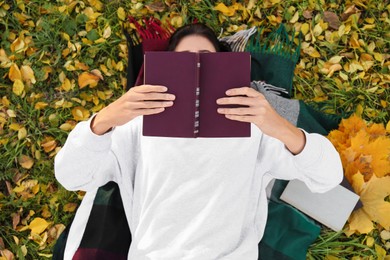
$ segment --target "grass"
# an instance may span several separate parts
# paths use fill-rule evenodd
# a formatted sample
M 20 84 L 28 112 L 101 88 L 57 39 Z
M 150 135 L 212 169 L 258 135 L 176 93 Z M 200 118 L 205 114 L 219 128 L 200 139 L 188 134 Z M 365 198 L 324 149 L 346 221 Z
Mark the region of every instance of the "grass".
M 120 15 L 121 11 L 136 18 L 151 15 L 164 21 L 171 21 L 175 27 L 196 20 L 207 23 L 222 35 L 230 35 L 240 28 L 263 26 L 266 32 L 275 29 L 282 20 L 290 33 L 294 27 L 299 31 L 305 23 L 312 29 L 304 35 L 304 44 L 294 80 L 295 97 L 310 102 L 322 102 L 327 112 L 345 115 L 356 112 L 369 122 L 386 123 L 390 120 L 389 61 L 390 24 L 389 19 L 390 6 L 388 1 L 330 1 L 298 0 L 280 1 L 272 0 L 258 1 L 195 1 L 173 0 L 161 2 L 148 0 L 142 1 L 96 0 L 84 1 L 60 0 L 53 2 L 42 0 L 7 0 L 0 2 L 0 76 L 0 222 L 0 250 L 4 255 L 7 249 L 18 259 L 49 259 L 62 226 L 68 225 L 76 209 L 68 206 L 72 203 L 79 204 L 83 193 L 65 191 L 55 180 L 53 172 L 53 160 L 73 126 L 79 121 L 73 114 L 74 107 L 82 107 L 91 113 L 96 112 L 125 92 L 126 84 L 127 49 L 123 30 L 131 31 L 131 25 Z M 343 233 L 336 233 L 324 228 L 319 239 L 309 248 L 308 259 L 322 259 L 332 256 L 347 259 L 360 256 L 364 259 L 375 259 L 377 252 L 373 247 L 365 245 L 366 235 L 346 237 Z M 359 11 L 340 23 L 350 29 L 347 33 L 324 27 L 319 35 L 313 36 L 314 27 L 322 22 L 324 11 L 332 11 L 340 17 L 353 3 Z M 31 68 L 37 81 L 33 84 L 22 78 L 23 90 L 18 93 L 9 72 L 12 64 Z M 100 70 L 105 78 L 94 87 L 80 88 L 78 84 L 79 75 L 94 69 Z M 28 227 L 32 219 L 43 218 L 50 224 L 39 236 L 32 236 Z M 340 62 L 342 69 L 329 76 L 321 70 L 333 56 L 343 56 Z M 213 8 L 222 2 L 229 8 L 238 7 L 230 17 Z M 320 56 L 312 56 L 308 51 L 309 46 L 317 50 Z M 107 37 L 104 33 L 108 26 L 112 33 Z M 296 11 L 300 18 L 291 23 Z M 159 11 L 152 4 L 162 7 Z M 358 70 L 352 70 L 351 66 L 357 66 Z M 375 233 L 367 235 L 375 238 Z M 69 81 L 68 88 L 63 85 Z

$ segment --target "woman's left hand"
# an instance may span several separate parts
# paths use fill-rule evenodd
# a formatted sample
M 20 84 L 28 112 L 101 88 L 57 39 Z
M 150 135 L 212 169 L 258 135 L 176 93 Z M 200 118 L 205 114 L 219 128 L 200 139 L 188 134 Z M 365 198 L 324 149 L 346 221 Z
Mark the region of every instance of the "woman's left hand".
M 263 133 L 278 139 L 283 142 L 292 153 L 297 154 L 302 150 L 305 144 L 305 137 L 302 131 L 290 123 L 276 112 L 261 93 L 249 87 L 243 87 L 230 89 L 226 92 L 227 97 L 224 97 L 217 100 L 217 105 L 237 105 L 241 107 L 233 108 L 222 107 L 218 108 L 218 113 L 223 114 L 229 119 L 244 122 L 254 123 Z

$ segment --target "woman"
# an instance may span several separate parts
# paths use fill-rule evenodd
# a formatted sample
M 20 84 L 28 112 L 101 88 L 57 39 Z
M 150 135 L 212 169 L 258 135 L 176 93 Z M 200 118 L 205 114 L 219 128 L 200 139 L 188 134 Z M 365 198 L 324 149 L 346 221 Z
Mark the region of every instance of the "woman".
M 171 138 L 142 136 L 142 117 L 153 114 L 163 113 L 165 109 L 175 104 L 175 98 L 165 86 L 140 85 L 132 88 L 128 92 L 95 115 L 89 121 L 79 123 L 70 134 L 66 143 L 55 159 L 55 171 L 57 179 L 66 189 L 92 191 L 112 180 L 118 183 L 132 236 L 132 241 L 128 255 L 128 259 L 258 259 L 258 243 L 262 238 L 267 216 L 266 186 L 273 178 L 302 180 L 313 192 L 324 192 L 336 186 L 342 180 L 342 167 L 338 154 L 329 141 L 321 135 L 307 133 L 291 124 L 275 112 L 262 94 L 249 87 L 241 87 L 228 90 L 225 96 L 215 101 L 222 107 L 217 110 L 229 119 L 251 123 L 251 138 Z M 223 49 L 212 30 L 201 24 L 192 24 L 178 29 L 170 39 L 169 51 L 215 52 Z M 245 108 L 221 108 L 229 104 L 245 106 Z

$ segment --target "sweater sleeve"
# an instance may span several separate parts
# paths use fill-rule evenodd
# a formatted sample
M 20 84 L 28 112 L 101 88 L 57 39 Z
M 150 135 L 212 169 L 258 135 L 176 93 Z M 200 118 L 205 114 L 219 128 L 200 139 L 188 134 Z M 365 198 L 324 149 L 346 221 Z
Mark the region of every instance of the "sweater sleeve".
M 321 135 L 313 133 L 310 134 L 304 131 L 306 138 L 306 143 L 304 148 L 298 155 L 294 155 L 287 150 L 282 142 L 271 137 L 264 135 L 261 144 L 267 147 L 264 151 L 259 154 L 258 162 L 260 165 L 267 165 L 266 172 L 274 178 L 287 180 L 298 179 L 304 182 L 311 191 L 320 193 L 325 192 L 335 187 L 342 181 L 343 175 L 343 170 L 341 161 L 337 151 L 328 139 Z
M 57 180 L 68 190 L 82 190 L 89 191 L 97 188 L 112 180 L 116 181 L 115 176 L 119 169 L 117 160 L 111 148 L 113 131 L 100 136 L 93 133 L 90 128 L 91 119 L 84 122 L 80 122 L 72 131 L 69 135 L 64 145 L 55 158 L 55 175 Z

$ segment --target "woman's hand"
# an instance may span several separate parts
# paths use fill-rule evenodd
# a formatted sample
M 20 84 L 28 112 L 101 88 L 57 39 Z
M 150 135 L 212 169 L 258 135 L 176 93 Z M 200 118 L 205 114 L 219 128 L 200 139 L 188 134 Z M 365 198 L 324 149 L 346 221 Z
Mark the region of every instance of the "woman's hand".
M 132 88 L 118 99 L 100 111 L 95 117 L 91 124 L 91 128 L 94 133 L 98 135 L 102 135 L 108 131 L 113 127 L 123 125 L 138 116 L 157 114 L 163 112 L 165 108 L 173 105 L 174 95 L 166 93 L 167 89 L 165 86 L 151 85 L 140 85 Z
M 290 151 L 294 154 L 298 154 L 303 150 L 306 141 L 304 133 L 278 114 L 271 106 L 262 94 L 255 90 L 249 87 L 243 87 L 241 88 L 235 88 L 231 89 L 226 92 L 227 97 L 224 97 L 217 100 L 217 104 L 222 105 L 238 105 L 244 107 L 234 108 L 228 108 L 224 107 L 218 108 L 218 113 L 223 114 L 229 119 L 244 122 L 254 123 L 263 133 L 278 139 L 283 142 Z

